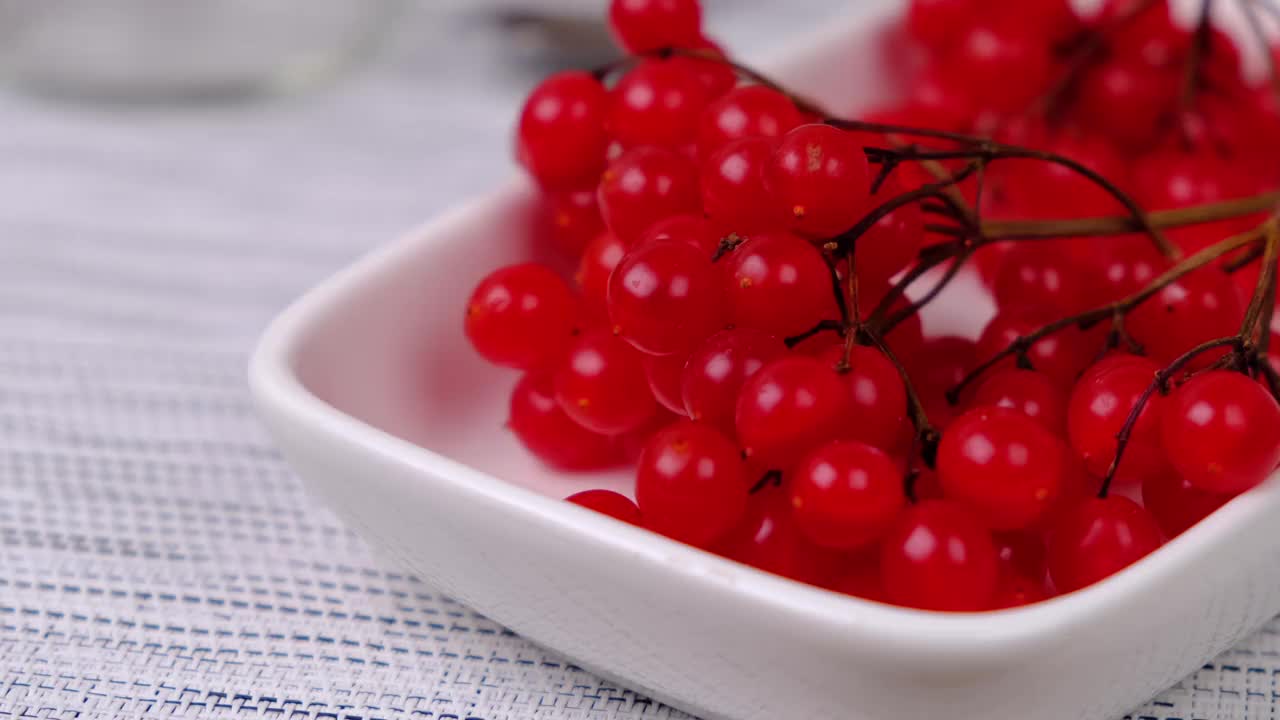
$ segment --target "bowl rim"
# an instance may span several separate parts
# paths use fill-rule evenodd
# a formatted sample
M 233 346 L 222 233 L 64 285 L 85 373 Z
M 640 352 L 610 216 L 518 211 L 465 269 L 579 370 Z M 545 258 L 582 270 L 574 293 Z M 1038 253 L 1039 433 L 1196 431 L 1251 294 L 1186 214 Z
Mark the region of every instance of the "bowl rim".
M 249 361 L 249 385 L 261 410 L 412 470 L 435 490 L 500 506 L 520 516 L 539 532 L 555 532 L 601 544 L 657 571 L 673 572 L 704 590 L 733 593 L 803 624 L 816 633 L 880 643 L 890 652 L 917 658 L 924 653 L 944 663 L 956 657 L 1005 663 L 1097 620 L 1104 609 L 1143 600 L 1145 589 L 1228 543 L 1234 533 L 1280 511 L 1280 471 L 1261 485 L 1241 495 L 1137 563 L 1092 586 L 1025 607 L 980 613 L 946 613 L 904 608 L 846 595 L 777 576 L 638 528 L 504 480 L 384 431 L 326 402 L 305 386 L 295 369 L 308 341 L 347 299 L 377 285 L 381 278 L 442 237 L 459 233 L 478 220 L 532 193 L 530 182 L 516 177 L 494 192 L 469 201 L 401 235 L 397 240 L 374 250 L 311 289 L 283 310 L 262 333 Z M 850 12 L 844 21 L 832 23 L 802 46 L 806 53 L 846 36 L 869 15 L 865 10 Z

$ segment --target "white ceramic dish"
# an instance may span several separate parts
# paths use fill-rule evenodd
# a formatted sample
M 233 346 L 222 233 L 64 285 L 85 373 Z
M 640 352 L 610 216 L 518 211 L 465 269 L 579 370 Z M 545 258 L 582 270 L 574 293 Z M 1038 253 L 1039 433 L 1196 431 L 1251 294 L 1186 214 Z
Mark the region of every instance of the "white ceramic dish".
M 542 468 L 501 427 L 514 374 L 486 366 L 467 346 L 460 329 L 464 303 L 474 283 L 493 267 L 529 256 L 530 189 L 518 183 L 412 233 L 309 292 L 271 324 L 253 358 L 250 379 L 263 416 L 299 473 L 367 538 L 428 582 L 529 638 L 634 689 L 708 718 L 895 720 L 936 717 L 1057 720 L 1112 717 L 1131 708 L 1176 681 L 1280 611 L 1280 482 L 1274 480 L 1235 501 L 1152 556 L 1093 588 L 1029 608 L 995 614 L 945 615 L 894 608 L 822 591 L 753 570 L 559 501 L 585 486 L 625 485 L 625 473 L 570 478 Z M 791 86 L 845 105 L 883 94 L 889 69 L 873 46 L 878 14 L 864 9 L 773 67 Z M 961 321 L 981 323 L 982 305 L 959 303 Z

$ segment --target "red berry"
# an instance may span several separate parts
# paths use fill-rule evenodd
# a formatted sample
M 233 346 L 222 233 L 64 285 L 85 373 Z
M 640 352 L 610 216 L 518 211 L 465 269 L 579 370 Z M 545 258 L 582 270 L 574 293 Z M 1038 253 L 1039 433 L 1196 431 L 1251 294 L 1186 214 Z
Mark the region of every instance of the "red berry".
M 746 508 L 749 486 L 737 447 L 720 433 L 706 426 L 688 421 L 681 421 L 653 435 L 638 461 L 636 488 L 637 501 L 647 526 L 655 531 L 689 544 L 705 548 L 726 535 L 741 521 Z
M 1066 436 L 1067 396 L 1060 387 L 1043 374 L 1035 371 L 1011 368 L 994 372 L 978 386 L 971 401 L 974 406 L 995 406 L 1015 410 L 1039 423 L 1042 427 L 1059 436 Z
M 605 165 L 605 153 L 608 140 L 604 123 L 608 101 L 606 89 L 587 72 L 568 71 L 553 75 L 544 80 L 530 95 L 521 111 L 517 133 L 517 157 L 526 170 L 544 186 L 552 188 L 570 188 L 593 183 Z
M 826 586 L 833 591 L 868 600 L 879 602 L 888 602 L 884 592 L 879 563 L 879 550 L 873 547 L 866 551 L 854 555 L 851 561 L 847 563 L 835 581 Z
M 593 314 L 602 318 L 607 317 L 607 293 L 608 283 L 611 273 L 626 253 L 626 245 L 614 234 L 605 230 L 599 234 L 584 248 L 575 279 L 582 291 L 584 303 Z
M 913 203 L 895 209 L 876 223 L 856 241 L 856 266 L 859 279 L 885 287 L 896 274 L 906 268 L 917 255 L 924 241 L 924 219 L 919 204 Z M 868 201 L 865 209 L 868 211 L 903 193 L 904 187 L 895 176 L 891 176 Z
M 1155 2 L 1131 19 L 1124 19 L 1134 12 L 1138 0 L 1113 0 L 1105 4 L 1098 20 L 1109 32 L 1111 50 L 1114 54 L 1153 70 L 1170 70 L 1183 61 L 1189 49 L 1191 40 L 1190 33 L 1175 22 L 1168 1 Z
M 955 80 L 981 108 L 994 110 L 999 113 L 1011 113 L 1024 110 L 1047 87 L 1053 71 L 1049 48 L 1037 38 L 1028 35 L 1023 28 L 1009 24 L 986 24 L 980 23 L 967 29 L 946 61 L 962 68 Z
M 699 209 L 697 169 L 690 159 L 674 151 L 655 147 L 640 147 L 626 151 L 609 165 L 601 177 L 598 193 L 601 210 L 608 227 L 628 245 L 633 244 L 649 226 L 672 215 L 695 212 Z
M 910 0 L 907 13 L 907 29 L 915 40 L 923 45 L 932 49 L 940 48 L 954 43 L 958 31 L 971 24 L 984 4 L 981 0 Z
M 1126 329 L 1154 360 L 1160 363 L 1168 363 L 1196 345 L 1235 334 L 1243 316 L 1240 298 L 1229 277 L 1219 269 L 1210 267 L 1191 273 L 1169 284 L 1136 308 L 1127 318 Z M 1202 366 L 1212 361 L 1213 355 L 1204 355 L 1201 360 Z
M 1026 528 L 1039 519 L 1052 503 L 1060 491 L 1065 462 L 1065 448 L 1052 434 L 1037 424 L 1028 422 L 1021 412 L 999 407 L 978 407 L 957 418 L 945 431 L 938 449 L 936 469 L 946 497 L 971 507 L 992 529 L 1007 530 Z
M 595 184 L 588 189 L 553 191 L 544 194 L 544 201 L 541 206 L 543 226 L 547 241 L 564 256 L 575 260 L 579 258 L 588 243 L 605 228 L 598 208 Z
M 685 365 L 681 381 L 681 390 L 684 411 L 693 419 L 711 425 L 730 435 L 734 433 L 736 404 L 743 383 L 766 364 L 787 354 L 784 344 L 774 336 L 748 328 L 734 328 L 716 333 L 695 349 Z
M 810 450 L 846 433 L 850 416 L 848 394 L 839 378 L 822 361 L 802 356 L 789 356 L 770 362 L 744 382 L 736 405 L 735 420 L 738 438 L 749 458 L 760 465 L 785 471 Z
M 737 84 L 737 74 L 727 61 L 727 57 L 723 50 L 713 41 L 704 37 L 695 44 L 686 46 L 690 49 L 702 51 L 711 57 L 677 56 L 670 58 L 669 62 L 696 76 L 702 85 L 707 99 L 714 100 L 732 89 Z
M 524 369 L 529 369 L 555 359 L 570 340 L 576 321 L 576 301 L 569 286 L 548 267 L 534 263 L 525 263 L 500 268 L 484 278 L 473 292 L 467 306 L 465 331 L 473 346 L 485 359 L 495 364 Z
M 1050 595 L 1043 583 L 1018 574 L 1002 573 L 991 605 L 991 609 L 1007 609 L 1025 606 L 1046 600 Z
M 755 328 L 781 338 L 797 335 L 814 327 L 819 321 L 838 317 L 828 266 L 820 251 L 808 242 L 793 235 L 780 233 L 756 235 L 720 261 L 725 267 L 726 296 L 729 304 L 731 320 L 736 326 Z
M 635 248 L 625 255 L 611 274 L 607 295 L 609 315 L 615 331 L 638 349 L 649 354 L 664 355 L 687 351 L 724 325 L 721 275 L 704 253 L 687 243 L 658 242 Z
M 803 122 L 803 118 L 792 101 L 780 92 L 758 85 L 748 85 L 731 90 L 709 105 L 702 115 L 697 136 L 698 155 L 706 158 L 730 141 L 749 137 L 768 138 L 778 138 Z
M 1139 398 L 1153 381 L 1160 367 L 1146 358 L 1127 355 L 1113 355 L 1102 360 L 1087 371 L 1074 388 L 1068 403 L 1067 423 L 1070 442 L 1089 472 L 1099 477 L 1103 477 L 1115 458 L 1117 446 L 1116 437 Z M 1126 482 L 1162 472 L 1167 464 L 1159 443 L 1159 420 L 1166 400 L 1157 393 L 1150 397 L 1133 429 L 1117 475 L 1119 481 Z
M 679 415 L 685 414 L 681 396 L 681 383 L 687 358 L 684 354 L 663 355 L 665 356 L 646 355 L 643 359 L 646 378 L 655 399 L 666 409 Z
M 880 563 L 885 592 L 890 601 L 905 606 L 940 611 L 977 611 L 989 609 L 995 593 L 998 575 L 998 560 L 989 533 L 967 509 L 947 501 L 925 501 L 909 508 L 902 514 L 882 541 Z
M 848 369 L 838 374 L 845 385 L 853 415 L 852 421 L 848 428 L 847 437 L 887 451 L 893 448 L 905 429 L 907 404 L 905 388 L 898 370 L 880 350 L 856 344 L 850 351 Z M 843 360 L 844 352 L 843 343 L 829 348 L 817 357 L 834 367 Z
M 1232 493 L 1246 490 L 1262 482 L 1280 463 L 1280 405 L 1261 384 L 1245 375 L 1227 371 L 1212 371 L 1198 374 L 1175 391 L 1165 404 L 1161 420 L 1161 433 L 1164 449 L 1177 472 L 1193 486 L 1209 492 Z
M 511 393 L 508 426 L 525 447 L 546 464 L 565 470 L 592 470 L 614 465 L 621 461 L 620 451 L 613 439 L 586 429 L 570 419 L 556 403 L 551 374 L 536 370 L 523 376 Z
M 611 0 L 609 8 L 609 26 L 618 44 L 631 53 L 644 53 L 670 46 L 697 47 L 701 37 L 701 10 L 698 0 Z
M 1077 117 L 1084 123 L 1111 137 L 1116 143 L 1142 146 L 1151 144 L 1152 129 L 1171 108 L 1176 95 L 1177 75 L 1150 70 L 1145 64 L 1116 57 L 1086 72 L 1081 81 L 1076 106 Z
M 1163 543 L 1160 529 L 1149 513 L 1131 500 L 1121 496 L 1112 495 L 1103 499 L 1091 498 L 1067 511 L 1049 535 L 1047 559 L 1050 575 L 1057 589 L 1063 593 L 1075 591 L 1106 578 L 1149 554 Z
M 997 305 L 1002 308 L 1018 309 L 1026 314 L 1050 320 L 1081 312 L 1098 303 L 1092 295 L 1086 271 L 1067 254 L 1058 248 L 1026 245 L 1012 248 L 1002 259 L 993 282 L 993 292 Z
M 1014 575 L 1037 580 L 1043 579 L 1046 575 L 1045 556 L 1045 545 L 1040 533 L 1031 531 L 997 533 L 992 536 L 1003 575 Z
M 1094 288 L 1099 294 L 1095 301 L 1099 304 L 1117 301 L 1144 288 L 1168 267 L 1168 261 L 1161 257 L 1147 239 L 1134 237 L 1115 240 L 1110 246 L 1108 255 L 1102 259 L 1100 272 L 1094 275 Z
M 924 405 L 929 418 L 937 427 L 945 427 L 958 411 L 946 400 L 945 393 L 957 385 L 977 363 L 977 348 L 974 342 L 954 335 L 925 339 L 918 352 L 901 356 L 910 377 Z
M 672 241 L 684 243 L 695 247 L 707 258 L 711 258 L 718 248 L 720 238 L 713 224 L 701 216 L 690 214 L 672 215 L 655 223 L 648 228 L 636 244 L 637 247 L 651 243 Z
M 879 539 L 905 507 L 901 473 L 893 461 L 880 449 L 856 441 L 835 441 L 810 452 L 790 473 L 789 492 L 794 521 L 802 533 L 819 546 L 842 550 L 849 550 L 863 547 Z
M 601 489 L 594 489 L 580 492 L 566 498 L 567 501 L 634 525 L 641 525 L 641 514 L 635 503 L 625 496 L 613 491 Z
M 567 415 L 582 426 L 602 434 L 620 434 L 641 426 L 653 416 L 657 408 L 645 378 L 641 356 L 623 340 L 604 330 L 597 329 L 585 332 L 576 339 L 559 365 L 554 380 L 556 400 Z
M 1197 487 L 1175 472 L 1166 472 L 1149 476 L 1144 479 L 1142 487 L 1142 501 L 1145 508 L 1151 514 L 1166 536 L 1172 538 L 1182 533 L 1212 513 L 1234 497 L 1233 493 L 1210 492 Z
M 650 145 L 676 148 L 693 143 L 699 119 L 708 100 L 704 84 L 689 65 L 659 60 L 646 60 L 621 77 L 611 93 L 608 126 L 615 139 L 627 147 Z
M 1038 341 L 1030 347 L 1027 356 L 1032 366 L 1063 387 L 1070 386 L 1100 348 L 1092 346 L 1086 333 L 1073 326 L 1052 334 Z M 1044 323 L 1021 312 L 1002 311 L 995 316 L 984 329 L 978 343 L 977 355 L 983 362 L 1011 345 L 1020 336 L 1030 335 Z M 998 366 L 1007 367 L 1015 364 L 1014 357 L 1008 357 Z
M 720 225 L 734 232 L 743 234 L 779 228 L 786 224 L 780 203 L 767 186 L 765 173 L 772 156 L 772 141 L 762 138 L 752 137 L 732 141 L 723 145 L 708 156 L 702 167 L 701 182 L 702 205 L 708 217 Z
M 824 586 L 833 582 L 843 568 L 843 555 L 815 545 L 799 532 L 793 519 L 788 495 L 779 489 L 766 488 L 749 499 L 745 519 L 719 545 L 718 550 L 727 557 L 765 571 L 800 581 Z
M 862 146 L 855 135 L 828 125 L 810 124 L 794 128 L 783 136 L 774 150 L 766 176 L 770 188 L 790 220 L 790 226 L 793 231 L 810 237 L 823 238 L 833 237 L 853 227 L 865 212 L 871 181 L 869 166 Z

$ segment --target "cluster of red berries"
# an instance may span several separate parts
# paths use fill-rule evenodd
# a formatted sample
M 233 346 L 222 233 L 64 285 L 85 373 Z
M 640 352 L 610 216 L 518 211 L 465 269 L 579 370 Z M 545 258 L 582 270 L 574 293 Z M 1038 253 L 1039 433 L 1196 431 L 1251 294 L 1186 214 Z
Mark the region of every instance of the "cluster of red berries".
M 606 489 L 579 493 L 571 501 L 767 571 L 849 594 L 917 608 L 972 611 L 1018 606 L 1089 585 L 1127 566 L 1270 474 L 1280 462 L 1280 406 L 1257 379 L 1229 369 L 1206 369 L 1149 392 L 1164 365 L 1198 343 L 1236 333 L 1245 309 L 1240 291 L 1221 267 L 1205 267 L 1168 284 L 1124 320 L 1134 351 L 1104 349 L 1106 330 L 1067 329 L 1045 337 L 947 397 L 978 364 L 1051 320 L 1126 296 L 1155 279 L 1170 263 L 1139 237 L 1040 242 L 986 250 L 997 313 L 979 338 L 925 337 L 914 313 L 872 342 L 855 329 L 934 236 L 920 203 L 905 203 L 858 236 L 853 265 L 832 244 L 884 201 L 935 179 L 911 163 L 880 179 L 865 147 L 894 148 L 893 138 L 838 130 L 772 87 L 744 82 L 702 33 L 698 0 L 612 0 L 609 20 L 621 45 L 636 56 L 610 87 L 607 73 L 565 72 L 548 77 L 528 97 L 517 128 L 518 159 L 542 189 L 547 242 L 578 265 L 573 285 L 547 264 L 503 267 L 482 280 L 469 301 L 464 329 L 475 348 L 488 361 L 525 371 L 511 397 L 509 428 L 536 457 L 563 470 L 588 470 L 635 461 L 635 501 Z M 1256 164 L 1264 134 L 1241 128 L 1245 122 L 1280 122 L 1274 103 L 1240 79 L 1236 46 L 1222 33 L 1194 34 L 1170 22 L 1166 3 L 1108 2 L 1099 18 L 1079 19 L 1066 1 L 914 0 L 907 15 L 907 34 L 927 58 L 909 100 L 874 119 L 980 133 L 1025 145 L 1045 144 L 1116 179 L 1135 166 L 1139 176 L 1118 181 L 1152 207 L 1198 204 L 1268 187 L 1280 163 Z M 1056 165 L 1015 159 L 992 164 L 982 191 L 959 185 L 987 216 L 1035 218 L 1124 213 L 1112 196 Z M 1167 81 L 1184 62 L 1198 41 L 1195 104 L 1183 104 Z M 942 435 L 923 453 L 912 398 Z M 1199 225 L 1177 242 L 1201 245 Z M 1097 59 L 1068 62 L 1085 44 Z M 1118 434 L 1128 441 L 1117 469 Z M 1112 469 L 1114 491 L 1098 490 Z M 1239 97 L 1260 109 L 1240 110 Z

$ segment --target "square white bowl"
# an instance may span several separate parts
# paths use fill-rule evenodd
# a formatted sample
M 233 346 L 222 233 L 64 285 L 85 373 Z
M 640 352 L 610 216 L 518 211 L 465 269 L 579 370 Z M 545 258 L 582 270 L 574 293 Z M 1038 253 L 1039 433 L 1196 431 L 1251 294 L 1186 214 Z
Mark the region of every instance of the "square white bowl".
M 562 502 L 559 498 L 586 487 L 627 487 L 627 472 L 565 476 L 540 466 L 502 426 L 514 373 L 488 367 L 467 345 L 461 330 L 465 302 L 475 282 L 494 267 L 532 257 L 533 190 L 519 182 L 413 232 L 313 289 L 282 314 L 265 333 L 251 363 L 251 383 L 261 414 L 301 476 L 371 542 L 431 584 L 521 634 L 629 687 L 707 718 L 895 720 L 936 717 L 1056 720 L 1106 718 L 1126 711 L 1182 677 L 1280 612 L 1280 483 L 1275 479 L 1235 500 L 1145 560 L 1094 587 L 1031 607 L 991 614 L 953 615 L 912 611 L 846 597 L 763 573 Z M 779 78 L 841 110 L 887 95 L 900 62 L 884 51 L 884 3 L 872 3 L 815 37 L 773 67 Z M 987 307 L 974 295 L 952 304 L 950 324 L 980 325 Z

